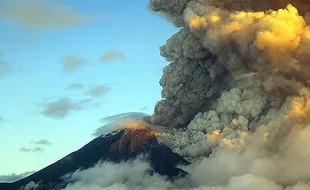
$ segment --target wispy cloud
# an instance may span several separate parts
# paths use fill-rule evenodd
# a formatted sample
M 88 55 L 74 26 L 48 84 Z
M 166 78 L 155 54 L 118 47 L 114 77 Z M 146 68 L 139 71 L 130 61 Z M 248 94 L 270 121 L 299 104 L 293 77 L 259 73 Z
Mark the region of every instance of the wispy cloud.
M 74 89 L 72 90 L 77 89 L 84 89 L 85 85 L 84 87 L 84 84 L 80 83 L 73 83 L 67 86 L 68 89 Z
M 25 152 L 29 153 L 38 152 L 43 152 L 43 148 L 39 147 L 31 148 L 22 147 L 21 149 L 20 147 L 20 152 Z
M 104 95 L 110 91 L 111 89 L 111 88 L 104 85 L 98 85 L 100 86 L 96 86 L 92 88 L 87 91 L 87 94 L 93 97 L 100 97 Z
M 19 174 L 2 175 L 0 175 L 0 182 L 7 182 L 7 183 L 16 181 L 23 178 L 28 176 L 36 172 L 34 171 L 31 171 L 27 172 Z
M 86 16 L 81 14 L 74 10 L 69 6 L 60 4 L 59 1 L 54 1 L 48 0 L 44 1 L 36 0 L 3 0 L 0 4 L 0 19 L 8 21 L 23 27 L 33 29 L 60 28 L 64 27 L 80 25 L 92 20 L 95 17 Z
M 148 106 L 145 106 L 141 108 L 140 111 L 143 111 L 148 110 Z
M 43 140 L 35 141 L 30 141 L 32 142 L 29 142 L 34 144 L 46 146 L 47 145 L 52 145 L 52 143 L 46 139 L 41 139 Z
M 83 108 L 89 104 L 90 100 L 88 99 L 77 100 L 73 100 L 67 97 L 63 97 L 52 101 L 47 102 L 43 104 L 43 111 L 40 113 L 48 117 L 57 118 L 63 118 L 73 111 L 79 110 Z
M 110 62 L 115 60 L 122 61 L 126 60 L 127 59 L 125 55 L 121 52 L 116 50 L 110 50 L 110 51 L 103 53 L 99 59 L 100 62 Z
M 87 64 L 87 59 L 79 57 L 78 57 L 75 55 L 68 55 L 64 57 L 62 61 L 62 67 L 65 72 L 74 72 L 81 68 L 83 66 Z
M 9 121 L 4 118 L 0 116 L 0 126 L 5 123 Z
M 7 74 L 11 73 L 12 71 L 12 70 L 11 66 L 7 63 L 3 61 L 0 61 L 0 78 Z

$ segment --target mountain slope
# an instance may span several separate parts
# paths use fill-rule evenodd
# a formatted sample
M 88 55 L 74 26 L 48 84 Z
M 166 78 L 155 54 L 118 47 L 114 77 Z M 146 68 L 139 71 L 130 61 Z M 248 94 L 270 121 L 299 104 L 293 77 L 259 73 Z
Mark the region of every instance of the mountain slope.
M 79 169 L 86 169 L 91 167 L 98 163 L 98 161 L 106 161 L 119 162 L 129 160 L 134 158 L 138 155 L 143 154 L 148 155 L 149 162 L 151 163 L 153 170 L 161 175 L 165 175 L 172 179 L 177 176 L 187 174 L 183 171 L 175 166 L 179 164 L 188 164 L 188 162 L 179 155 L 174 153 L 167 146 L 158 144 L 156 137 L 149 134 L 150 130 L 141 129 L 137 130 L 123 129 L 122 130 L 103 136 L 96 138 L 78 150 L 66 156 L 60 160 L 41 170 L 27 177 L 12 183 L 6 183 L 0 184 L 0 190 L 16 190 L 32 181 L 40 184 L 39 190 L 45 190 L 53 188 L 59 189 L 66 186 L 67 182 L 61 178 L 66 174 L 71 173 Z

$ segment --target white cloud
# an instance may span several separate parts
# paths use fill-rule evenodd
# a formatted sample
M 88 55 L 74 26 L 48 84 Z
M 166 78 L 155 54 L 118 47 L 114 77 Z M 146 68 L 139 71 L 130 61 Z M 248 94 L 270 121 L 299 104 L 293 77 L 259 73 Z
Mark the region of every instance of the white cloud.
M 32 174 L 36 172 L 34 171 L 29 171 L 31 172 L 27 172 L 19 174 L 2 175 L 0 175 L 0 182 L 13 182 L 23 178 Z
M 39 186 L 39 183 L 36 183 L 32 181 L 29 182 L 29 183 L 19 189 L 24 190 L 37 190 L 35 189 L 39 188 L 40 184 Z
M 146 162 L 137 158 L 136 160 L 129 162 L 117 164 L 113 163 L 100 163 L 90 169 L 79 171 L 74 172 L 70 177 L 70 181 L 73 181 L 63 190 L 87 190 L 85 189 L 99 190 L 103 189 L 110 190 L 127 190 L 132 189 L 139 190 L 153 190 L 170 189 L 171 184 L 162 177 L 156 174 L 152 175 L 148 175 L 147 172 L 151 169 L 150 165 Z
M 73 111 L 81 110 L 82 109 L 89 104 L 89 99 L 77 100 L 73 100 L 67 97 L 63 97 L 52 101 L 47 102 L 43 104 L 43 111 L 40 113 L 43 115 L 54 118 L 63 118 Z
M 127 59 L 125 55 L 121 52 L 116 50 L 110 50 L 110 51 L 103 53 L 99 59 L 100 62 L 110 62 L 116 60 L 123 61 Z
M 84 58 L 78 57 L 75 55 L 68 55 L 64 57 L 62 63 L 62 69 L 66 72 L 74 72 L 81 68 L 81 67 L 86 65 L 87 64 L 87 60 Z
M 84 84 L 80 83 L 73 83 L 67 86 L 69 87 L 66 88 L 71 89 L 73 90 L 74 89 L 83 89 L 84 88 Z
M 43 152 L 43 149 L 40 147 L 30 148 L 22 147 L 21 149 L 20 147 L 20 152 L 34 153 L 35 152 Z
M 104 95 L 110 91 L 111 89 L 111 88 L 104 85 L 100 85 L 96 86 L 92 88 L 87 91 L 87 94 L 93 97 L 100 97 Z
M 31 141 L 31 143 L 39 145 L 52 145 L 52 143 L 46 139 L 42 139 L 38 141 Z
M 6 120 L 2 117 L 0 115 L 0 123 L 4 123 Z

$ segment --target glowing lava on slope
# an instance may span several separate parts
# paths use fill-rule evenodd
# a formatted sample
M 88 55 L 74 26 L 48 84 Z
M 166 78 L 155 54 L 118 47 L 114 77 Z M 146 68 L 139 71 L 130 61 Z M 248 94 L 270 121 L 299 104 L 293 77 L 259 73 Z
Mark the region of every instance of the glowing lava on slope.
M 111 146 L 110 150 L 115 151 L 123 152 L 127 150 L 127 148 L 129 149 L 130 153 L 132 153 L 138 149 L 142 148 L 141 149 L 146 152 L 145 146 L 147 145 L 147 141 L 160 135 L 159 134 L 159 133 L 150 128 L 149 127 L 147 123 L 141 120 L 126 120 L 120 124 L 122 128 L 126 128 L 125 129 L 123 134 L 118 141 L 111 145 Z

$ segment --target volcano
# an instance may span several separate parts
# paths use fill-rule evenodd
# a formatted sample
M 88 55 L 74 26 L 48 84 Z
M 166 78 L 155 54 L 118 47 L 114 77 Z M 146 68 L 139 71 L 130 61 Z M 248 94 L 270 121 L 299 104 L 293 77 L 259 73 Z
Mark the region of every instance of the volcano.
M 134 127 L 135 128 L 125 128 L 96 138 L 78 150 L 66 156 L 58 161 L 35 173 L 29 176 L 12 183 L 0 183 L 0 190 L 13 190 L 22 189 L 29 183 L 39 184 L 36 190 L 62 189 L 69 183 L 65 180 L 64 176 L 78 170 L 84 170 L 94 166 L 99 162 L 104 162 L 106 161 L 116 163 L 127 161 L 137 158 L 137 156 L 144 156 L 151 166 L 153 170 L 149 173 L 156 173 L 160 175 L 165 176 L 169 179 L 173 180 L 180 176 L 184 176 L 188 173 L 178 168 L 177 165 L 187 165 L 190 163 L 179 155 L 175 153 L 168 147 L 158 143 L 156 136 L 156 132 L 151 129 L 141 125 L 142 122 L 138 121 L 131 121 Z

